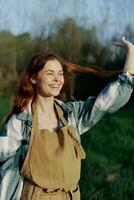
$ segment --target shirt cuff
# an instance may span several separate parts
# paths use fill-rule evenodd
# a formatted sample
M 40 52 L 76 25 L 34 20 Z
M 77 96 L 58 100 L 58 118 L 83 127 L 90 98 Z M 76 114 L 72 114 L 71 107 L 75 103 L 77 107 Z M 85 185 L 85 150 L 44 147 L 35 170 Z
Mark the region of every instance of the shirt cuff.
M 134 76 L 132 75 L 128 72 L 124 72 L 123 74 L 119 75 L 119 78 L 121 82 L 127 83 L 131 85 L 132 86 L 134 86 Z

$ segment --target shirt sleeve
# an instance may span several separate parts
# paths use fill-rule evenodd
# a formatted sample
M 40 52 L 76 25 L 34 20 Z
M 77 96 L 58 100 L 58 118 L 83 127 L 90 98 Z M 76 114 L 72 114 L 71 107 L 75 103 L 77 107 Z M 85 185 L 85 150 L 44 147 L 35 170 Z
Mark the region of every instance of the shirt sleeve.
M 22 138 L 21 127 L 21 121 L 17 119 L 16 120 L 16 115 L 13 115 L 8 122 L 8 123 L 3 126 L 0 130 L 0 162 L 2 162 L 6 160 L 15 154 L 19 147 L 20 147 Z
M 97 97 L 88 97 L 86 101 L 81 101 L 67 102 L 68 106 L 72 109 L 75 120 L 76 126 L 80 135 L 88 130 L 93 126 L 106 114 L 115 112 L 127 103 L 130 98 L 131 94 L 133 90 L 134 82 L 134 76 L 131 75 L 127 73 L 122 73 L 124 74 L 119 75 L 117 80 L 107 85 L 101 92 Z

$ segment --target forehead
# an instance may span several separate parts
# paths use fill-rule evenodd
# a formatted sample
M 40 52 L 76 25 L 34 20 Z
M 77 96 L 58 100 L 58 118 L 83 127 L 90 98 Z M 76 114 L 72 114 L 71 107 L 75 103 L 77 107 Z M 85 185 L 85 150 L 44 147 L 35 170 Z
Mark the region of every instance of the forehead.
M 63 69 L 62 66 L 58 60 L 54 59 L 55 60 L 51 60 L 47 61 L 44 67 L 45 72 L 47 70 L 57 70 L 58 71 Z

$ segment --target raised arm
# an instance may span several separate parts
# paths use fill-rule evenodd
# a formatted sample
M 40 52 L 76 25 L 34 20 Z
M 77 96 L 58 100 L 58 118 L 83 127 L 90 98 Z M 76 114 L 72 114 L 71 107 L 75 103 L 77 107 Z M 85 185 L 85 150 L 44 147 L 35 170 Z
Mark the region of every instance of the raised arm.
M 126 60 L 125 65 L 123 70 L 124 72 L 128 72 L 129 74 L 134 75 L 134 45 L 129 41 L 124 38 L 126 37 L 122 37 L 122 41 L 120 42 L 114 42 L 115 45 L 120 46 L 127 49 L 127 51 L 128 51 Z
M 124 69 L 123 70 L 124 72 L 120 75 L 119 76 L 117 80 L 113 82 L 106 86 L 100 94 L 96 97 L 89 97 L 86 102 L 80 101 L 72 102 L 68 102 L 68 107 L 69 105 L 72 109 L 77 128 L 80 135 L 85 132 L 98 122 L 105 114 L 109 113 L 113 113 L 119 109 L 127 103 L 131 95 L 133 90 L 134 80 L 134 76 L 132 76 L 134 73 L 134 45 L 123 38 L 122 43 L 117 43 L 124 46 L 131 49 L 129 49 Z

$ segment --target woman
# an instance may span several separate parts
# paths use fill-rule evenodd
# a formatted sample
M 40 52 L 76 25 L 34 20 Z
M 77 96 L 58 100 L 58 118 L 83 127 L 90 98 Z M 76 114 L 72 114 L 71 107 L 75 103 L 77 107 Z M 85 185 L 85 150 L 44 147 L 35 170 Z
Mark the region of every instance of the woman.
M 133 75 L 134 69 L 133 62 L 134 64 L 134 48 L 133 44 L 123 38 L 121 43 L 115 43 L 118 45 L 123 46 L 128 48 L 128 54 L 125 66 L 123 72 L 119 77 L 118 80 L 110 84 L 99 94 L 97 98 L 93 97 L 89 97 L 86 102 L 78 101 L 70 101 L 66 103 L 60 100 L 65 98 L 65 94 L 69 96 L 68 90 L 69 86 L 69 78 L 68 74 L 74 72 L 91 72 L 100 75 L 104 74 L 90 68 L 81 68 L 65 61 L 55 54 L 49 53 L 40 54 L 33 57 L 21 81 L 19 89 L 14 101 L 12 112 L 8 115 L 0 132 L 0 151 L 1 173 L 0 199 L 5 200 L 31 200 L 61 200 L 67 199 L 68 200 L 80 200 L 80 195 L 78 183 L 80 178 L 80 169 L 81 159 L 85 159 L 85 153 L 80 143 L 80 135 L 89 129 L 99 121 L 105 113 L 113 113 L 125 104 L 130 98 L 134 81 Z

